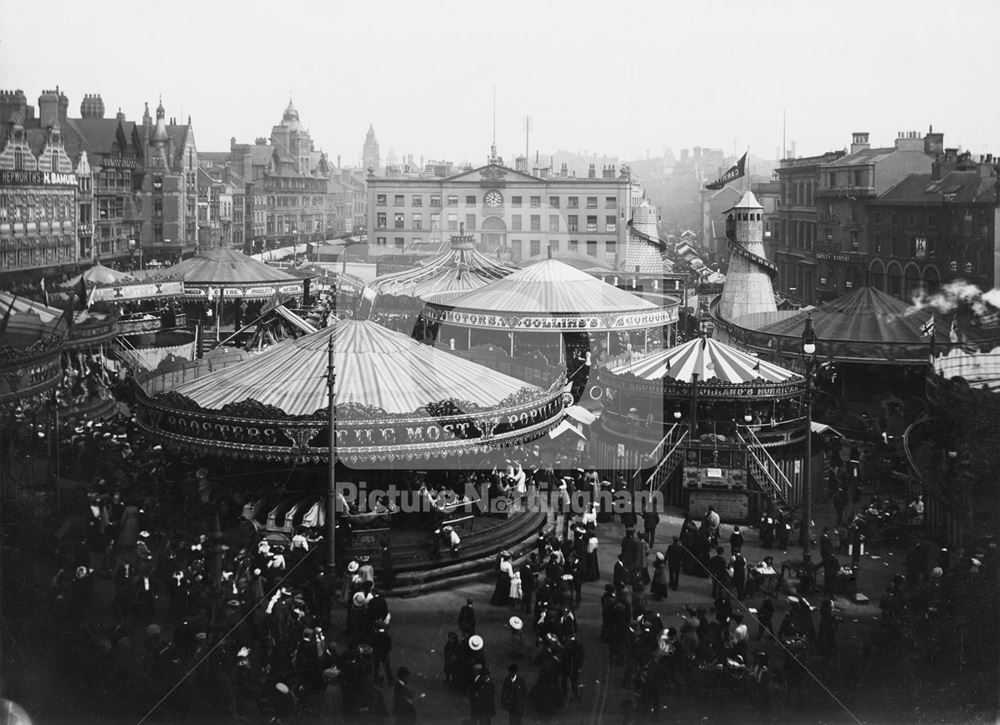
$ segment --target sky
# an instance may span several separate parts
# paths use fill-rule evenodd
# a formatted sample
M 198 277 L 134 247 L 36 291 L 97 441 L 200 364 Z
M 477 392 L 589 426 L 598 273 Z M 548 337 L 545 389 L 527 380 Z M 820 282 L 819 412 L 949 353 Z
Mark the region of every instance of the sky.
M 168 117 L 191 118 L 199 151 L 226 151 L 232 136 L 242 143 L 269 136 L 291 96 L 316 145 L 347 166 L 359 164 L 366 131 L 373 124 L 384 160 L 390 150 L 418 158 L 485 162 L 493 135 L 494 85 L 498 152 L 510 162 L 525 149 L 524 116 L 532 117 L 531 154 L 567 150 L 636 159 L 698 145 L 773 158 L 781 146 L 784 115 L 787 140 L 801 156 L 847 147 L 852 131 L 869 131 L 874 145 L 890 145 L 899 131 L 944 131 L 946 146 L 960 146 L 975 153 L 1000 152 L 1000 98 L 991 81 L 1000 65 L 1000 0 L 880 0 L 827 2 L 634 0 L 626 3 L 565 0 L 321 2 L 191 1 L 50 0 L 44 4 L 0 0 L 0 89 L 23 89 L 33 105 L 43 89 L 60 86 L 75 117 L 84 93 L 101 93 L 110 117 L 121 107 L 129 120 L 141 119 L 144 101 L 154 110 L 161 95 Z

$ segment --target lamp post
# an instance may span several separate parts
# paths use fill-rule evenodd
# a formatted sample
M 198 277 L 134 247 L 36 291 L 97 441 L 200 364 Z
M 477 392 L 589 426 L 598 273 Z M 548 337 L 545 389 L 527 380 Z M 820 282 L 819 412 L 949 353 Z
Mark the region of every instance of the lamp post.
M 802 338 L 802 359 L 805 365 L 806 378 L 805 395 L 805 403 L 807 424 L 804 469 L 803 498 L 803 564 L 807 566 L 811 565 L 811 550 L 812 467 L 812 385 L 814 368 L 816 360 L 816 339 L 811 314 L 807 317 Z
M 326 522 L 328 545 L 327 575 L 330 591 L 335 593 L 335 586 L 337 570 L 336 557 L 336 484 L 335 461 L 336 426 L 335 393 L 335 381 L 336 377 L 334 353 L 334 334 L 328 337 L 328 420 L 329 434 L 328 457 L 328 484 Z M 336 599 L 335 594 L 330 600 L 330 621 L 332 627 L 333 621 L 333 612 Z

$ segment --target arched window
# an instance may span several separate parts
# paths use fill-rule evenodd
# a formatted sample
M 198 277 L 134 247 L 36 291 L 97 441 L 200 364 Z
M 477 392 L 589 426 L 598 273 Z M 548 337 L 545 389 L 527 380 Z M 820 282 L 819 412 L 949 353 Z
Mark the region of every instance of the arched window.
M 868 285 L 881 291 L 885 291 L 885 272 L 883 263 L 879 260 L 874 260 L 869 267 L 869 276 Z
M 887 265 L 886 272 L 886 292 L 894 297 L 901 298 L 902 292 L 902 271 L 898 262 L 891 262 Z
M 929 265 L 924 269 L 923 276 L 923 286 L 928 294 L 933 294 L 938 291 L 940 284 L 940 275 L 939 271 L 935 265 Z

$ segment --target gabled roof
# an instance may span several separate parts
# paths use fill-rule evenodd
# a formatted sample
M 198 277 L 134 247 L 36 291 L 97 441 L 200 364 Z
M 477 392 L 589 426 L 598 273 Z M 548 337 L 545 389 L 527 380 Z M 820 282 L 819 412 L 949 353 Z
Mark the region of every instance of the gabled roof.
M 443 181 L 449 182 L 461 180 L 473 180 L 478 181 L 482 176 L 482 172 L 486 169 L 493 169 L 502 173 L 502 177 L 512 177 L 536 182 L 542 180 L 541 178 L 519 171 L 507 167 L 494 164 L 489 164 L 470 170 L 466 170 L 452 176 L 444 178 Z
M 911 174 L 879 196 L 875 203 L 898 204 L 940 204 L 946 201 L 954 203 L 996 203 L 996 178 L 983 178 L 977 170 L 965 170 L 963 171 L 951 171 L 938 180 L 933 180 L 932 174 Z
M 143 153 L 142 149 L 135 147 L 136 136 L 136 123 L 127 121 L 119 122 L 116 117 L 106 119 L 68 119 L 61 128 L 64 145 L 71 158 L 77 158 L 81 151 L 86 150 L 91 157 L 91 163 L 99 164 L 99 161 L 93 158 L 93 154 L 108 155 L 127 150 L 120 148 L 119 125 L 121 125 L 122 136 L 125 141 L 125 145 L 139 155 Z
M 862 164 L 869 164 L 876 163 L 886 158 L 898 150 L 894 147 L 887 147 L 883 148 L 872 148 L 860 150 L 854 153 L 850 153 L 828 164 L 829 167 L 847 167 Z

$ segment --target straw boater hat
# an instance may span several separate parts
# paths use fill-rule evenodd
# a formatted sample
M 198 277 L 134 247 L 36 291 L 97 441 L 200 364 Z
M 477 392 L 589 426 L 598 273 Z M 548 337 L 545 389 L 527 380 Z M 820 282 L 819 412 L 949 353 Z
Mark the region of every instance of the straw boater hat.
M 352 574 L 358 571 L 359 567 L 359 563 L 356 561 L 352 561 L 348 564 L 347 571 Z
M 471 650 L 475 651 L 479 651 L 483 649 L 484 642 L 481 636 L 477 635 L 472 635 L 469 639 L 468 643 Z
M 523 627 L 523 623 L 521 619 L 516 616 L 512 616 L 509 621 L 509 625 L 512 630 L 517 631 L 521 631 Z

